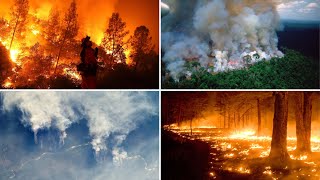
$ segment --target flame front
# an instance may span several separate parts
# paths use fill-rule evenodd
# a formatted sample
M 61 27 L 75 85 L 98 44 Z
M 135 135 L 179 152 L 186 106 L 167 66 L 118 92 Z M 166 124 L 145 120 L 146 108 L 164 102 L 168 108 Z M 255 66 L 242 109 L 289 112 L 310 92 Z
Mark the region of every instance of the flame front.
M 163 128 L 176 134 L 183 139 L 196 140 L 204 141 L 210 145 L 211 153 L 212 158 L 209 163 L 212 167 L 212 169 L 209 173 L 209 177 L 216 177 L 213 169 L 217 169 L 244 174 L 252 174 L 251 169 L 244 164 L 239 164 L 239 160 L 245 161 L 250 159 L 259 158 L 264 158 L 269 156 L 271 145 L 271 136 L 257 136 L 255 131 L 251 129 L 242 130 L 233 132 L 229 132 L 225 129 L 213 128 L 205 128 L 193 127 L 192 135 L 189 133 L 191 132 L 190 127 L 182 126 L 175 124 L 170 125 L 165 125 Z M 287 137 L 287 147 L 291 160 L 298 160 L 312 167 L 306 174 L 310 173 L 316 177 L 320 177 L 320 162 L 307 155 L 295 155 L 297 137 Z M 313 153 L 320 153 L 320 145 L 319 136 L 313 135 L 311 138 L 311 148 Z M 281 176 L 273 171 L 269 165 L 262 173 L 272 178 L 279 178 Z M 297 177 L 303 177 L 303 174 L 298 174 Z M 223 161 L 227 162 L 221 163 Z M 216 166 L 212 165 L 216 164 Z

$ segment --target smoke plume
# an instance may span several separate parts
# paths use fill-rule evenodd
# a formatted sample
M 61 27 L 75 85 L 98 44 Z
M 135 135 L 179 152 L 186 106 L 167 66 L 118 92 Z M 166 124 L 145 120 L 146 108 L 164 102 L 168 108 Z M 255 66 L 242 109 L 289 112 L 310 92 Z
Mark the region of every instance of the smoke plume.
M 282 57 L 283 55 L 277 48 L 278 39 L 275 31 L 280 29 L 279 18 L 274 1 L 242 0 L 232 0 L 228 1 L 220 0 L 200 0 L 187 2 L 182 0 L 166 0 L 165 3 L 169 5 L 171 12 L 162 19 L 162 48 L 165 54 L 162 58 L 167 65 L 167 70 L 169 70 L 172 77 L 176 78 L 180 75 L 188 74 L 185 65 L 187 61 L 198 61 L 202 67 L 209 69 L 213 69 L 213 72 L 218 72 L 245 67 L 249 63 L 251 64 L 260 61 L 264 59 L 268 60 L 274 57 Z
M 152 104 L 149 98 L 145 93 L 121 92 L 90 93 L 76 92 L 68 93 L 68 92 L 4 92 L 4 111 L 12 111 L 17 107 L 22 113 L 22 122 L 26 127 L 30 127 L 34 133 L 36 141 L 37 131 L 51 128 L 59 130 L 61 143 L 67 136 L 66 129 L 72 124 L 77 122 L 82 119 L 86 119 L 89 129 L 89 133 L 92 138 L 91 142 L 92 146 L 96 153 L 107 150 L 106 141 L 112 133 L 112 140 L 116 142 L 112 148 L 112 152 L 116 161 L 121 161 L 121 159 L 126 157 L 126 153 L 120 146 L 130 132 L 136 129 L 138 125 L 150 116 L 158 113 L 157 109 Z

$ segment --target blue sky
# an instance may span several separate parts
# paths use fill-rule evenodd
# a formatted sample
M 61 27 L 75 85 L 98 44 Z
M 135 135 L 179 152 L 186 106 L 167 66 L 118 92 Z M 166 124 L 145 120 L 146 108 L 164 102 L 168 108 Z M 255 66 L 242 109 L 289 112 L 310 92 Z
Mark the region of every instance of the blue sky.
M 281 19 L 285 19 L 302 20 L 315 20 L 320 21 L 320 0 L 278 0 L 278 3 L 277 8 L 280 15 Z
M 112 179 L 159 179 L 159 141 L 158 92 L 41 92 L 6 92 L 0 93 L 0 154 L 1 158 L 0 165 L 0 179 L 51 179 Z

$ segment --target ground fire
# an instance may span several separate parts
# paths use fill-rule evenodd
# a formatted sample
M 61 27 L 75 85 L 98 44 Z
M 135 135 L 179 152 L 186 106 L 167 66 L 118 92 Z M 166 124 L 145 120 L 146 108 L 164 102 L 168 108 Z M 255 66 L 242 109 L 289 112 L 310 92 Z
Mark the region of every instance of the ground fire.
M 167 178 L 178 178 L 227 179 L 233 178 L 252 179 L 279 179 L 283 178 L 292 179 L 320 179 L 320 137 L 319 124 L 320 94 L 316 92 L 179 92 L 168 92 L 163 95 L 162 100 L 162 161 L 163 175 Z M 197 161 L 189 156 L 195 156 L 203 161 Z M 190 169 L 185 173 L 180 173 L 183 169 Z
M 150 23 L 151 19 L 158 19 L 158 16 L 154 17 L 153 14 L 148 17 L 140 19 L 146 16 L 142 13 L 147 13 L 158 6 L 153 3 L 149 3 L 143 8 L 147 8 L 147 11 L 133 13 L 132 22 L 128 18 L 131 10 L 128 10 L 124 2 L 113 1 L 106 5 L 103 1 L 97 1 L 93 4 L 86 0 L 84 1 L 73 0 L 63 1 L 55 1 L 47 0 L 43 1 L 33 0 L 0 1 L 1 12 L 0 13 L 0 32 L 1 74 L 0 83 L 3 88 L 56 88 L 55 84 L 61 82 L 69 82 L 75 88 L 81 83 L 81 75 L 77 70 L 76 65 L 80 63 L 81 39 L 88 35 L 90 36 L 94 47 L 98 47 L 99 50 L 98 61 L 101 72 L 99 76 L 102 80 L 108 72 L 115 70 L 120 64 L 133 69 L 142 71 L 149 65 L 144 65 L 146 59 L 156 59 L 157 51 L 152 44 L 157 44 L 158 37 L 150 38 L 154 36 L 155 27 Z M 144 38 L 142 50 L 137 48 L 133 38 Z M 143 32 L 134 33 L 140 27 L 146 27 Z M 116 29 L 112 29 L 113 25 L 117 25 L 121 28 Z M 140 36 L 144 33 L 144 37 Z M 137 22 L 135 18 L 139 19 Z

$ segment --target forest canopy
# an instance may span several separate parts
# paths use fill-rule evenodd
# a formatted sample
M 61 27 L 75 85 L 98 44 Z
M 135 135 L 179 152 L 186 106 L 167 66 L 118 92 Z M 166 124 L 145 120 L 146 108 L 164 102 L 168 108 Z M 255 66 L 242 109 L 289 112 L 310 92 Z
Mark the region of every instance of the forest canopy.
M 207 69 L 203 68 L 196 62 L 190 62 L 185 65 L 192 74 L 189 78 L 185 75 L 182 76 L 176 81 L 171 77 L 166 76 L 167 73 L 165 68 L 162 69 L 162 86 L 165 88 L 183 88 L 194 89 L 198 88 L 203 89 L 318 89 L 320 80 L 319 77 L 319 63 L 309 58 L 296 51 L 289 49 L 285 49 L 285 56 L 282 58 L 277 58 L 275 57 L 268 61 L 264 60 L 257 63 L 246 68 L 217 73 L 210 73 Z

